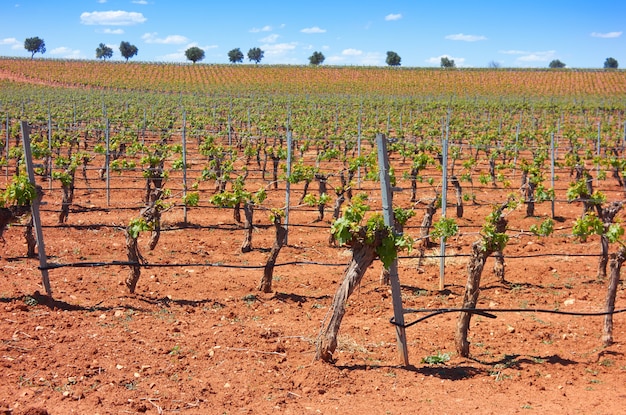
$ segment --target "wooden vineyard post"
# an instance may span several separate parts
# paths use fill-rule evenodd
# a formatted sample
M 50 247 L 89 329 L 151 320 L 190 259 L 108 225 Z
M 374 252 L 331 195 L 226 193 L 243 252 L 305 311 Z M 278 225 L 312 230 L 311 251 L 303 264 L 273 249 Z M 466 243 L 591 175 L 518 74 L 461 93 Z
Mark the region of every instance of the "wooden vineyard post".
M 292 133 L 288 129 L 287 134 L 287 149 L 286 172 L 286 196 L 285 207 L 284 214 L 285 212 L 284 227 L 285 231 L 284 244 L 288 244 L 288 235 L 289 217 L 290 195 L 290 178 L 291 174 L 292 154 Z
M 182 184 L 183 200 L 185 201 L 183 204 L 183 223 L 186 224 L 187 222 L 187 184 L 187 160 L 186 127 L 186 111 L 183 110 L 182 118 Z
M 408 353 L 406 339 L 406 333 L 404 325 L 404 312 L 402 304 L 401 289 L 398 273 L 397 264 L 397 259 L 395 259 L 389 268 L 389 278 L 391 286 L 394 315 L 394 320 L 396 324 L 396 337 L 400 356 L 405 366 L 409 365 Z M 380 169 L 380 179 L 382 196 L 383 210 L 385 225 L 391 229 L 395 229 L 392 201 L 392 191 L 389 176 L 389 164 L 386 139 L 383 134 L 377 133 L 376 139 L 378 150 L 378 158 Z
M 45 251 L 42 228 L 39 209 L 40 200 L 39 191 L 37 191 L 38 195 L 35 199 L 31 201 L 31 206 L 32 218 L 35 229 L 38 249 L 38 254 L 42 276 L 42 282 L 47 295 L 52 297 L 52 292 L 49 280 L 47 265 L 47 257 Z M 30 143 L 28 122 L 24 121 L 21 121 L 21 130 L 23 139 L 24 155 L 28 175 L 30 183 L 37 188 L 34 173 Z
M 441 214 L 442 220 L 446 218 L 448 178 L 447 172 L 448 168 L 448 147 L 449 125 L 450 114 L 448 113 L 445 130 L 445 135 L 442 144 L 442 185 L 441 208 Z M 440 266 L 439 289 L 442 292 L 445 288 L 445 256 L 446 240 L 443 235 L 440 239 Z

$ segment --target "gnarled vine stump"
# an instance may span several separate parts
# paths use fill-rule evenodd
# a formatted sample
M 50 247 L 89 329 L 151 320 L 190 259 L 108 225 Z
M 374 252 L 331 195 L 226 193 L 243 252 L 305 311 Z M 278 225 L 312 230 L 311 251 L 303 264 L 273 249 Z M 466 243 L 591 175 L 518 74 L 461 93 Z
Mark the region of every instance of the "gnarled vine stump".
M 607 347 L 613 343 L 613 315 L 611 314 L 615 309 L 615 304 L 616 294 L 620 278 L 621 269 L 624 262 L 626 262 L 626 247 L 622 246 L 619 250 L 611 256 L 609 286 L 608 284 L 607 294 L 605 302 L 605 311 L 610 314 L 605 315 L 604 321 L 602 341 L 604 346 Z

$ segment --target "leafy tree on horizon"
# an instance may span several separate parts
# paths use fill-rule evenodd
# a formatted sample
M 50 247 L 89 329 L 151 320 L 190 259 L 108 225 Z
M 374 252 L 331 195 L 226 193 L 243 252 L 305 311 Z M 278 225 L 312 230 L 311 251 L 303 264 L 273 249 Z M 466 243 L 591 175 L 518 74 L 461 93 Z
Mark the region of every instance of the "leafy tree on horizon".
M 243 53 L 241 52 L 240 48 L 236 48 L 229 51 L 228 54 L 229 61 L 232 63 L 240 63 L 243 61 L 244 57 Z
M 604 63 L 604 68 L 607 69 L 617 69 L 618 67 L 618 61 L 615 59 L 611 57 L 610 57 L 606 59 Z
M 257 47 L 256 47 L 249 49 L 247 56 L 250 61 L 254 61 L 256 65 L 257 64 L 261 61 L 264 55 L 264 51 Z
M 502 66 L 500 62 L 493 60 L 488 63 L 488 67 L 492 69 L 498 69 Z
M 566 64 L 557 59 L 553 60 L 549 63 L 549 68 L 554 69 L 565 68 L 566 66 Z
M 442 58 L 441 56 L 441 61 L 440 66 L 443 68 L 455 68 L 456 66 L 455 62 L 454 60 L 447 57 L 448 56 L 443 56 Z
M 189 48 L 185 51 L 185 55 L 187 59 L 193 62 L 194 64 L 199 61 L 203 60 L 205 56 L 205 53 L 203 49 L 194 46 Z
M 320 52 L 316 51 L 309 57 L 309 61 L 311 65 L 319 65 L 323 63 L 325 59 L 325 56 Z
M 123 41 L 120 44 L 120 52 L 123 57 L 128 61 L 128 59 L 138 54 L 138 49 L 135 45 L 131 45 L 129 42 Z
M 27 38 L 24 43 L 24 47 L 27 51 L 31 52 L 31 59 L 33 59 L 35 53 L 39 53 L 43 54 L 46 52 L 46 48 L 44 40 L 38 37 L 33 37 L 31 38 Z
M 392 51 L 387 51 L 387 56 L 386 61 L 387 65 L 392 66 L 400 66 L 401 64 L 401 58 L 396 52 Z
M 96 58 L 98 59 L 102 59 L 106 61 L 106 59 L 110 59 L 113 55 L 113 49 L 109 47 L 103 43 L 100 43 L 98 47 L 97 49 L 96 47 Z

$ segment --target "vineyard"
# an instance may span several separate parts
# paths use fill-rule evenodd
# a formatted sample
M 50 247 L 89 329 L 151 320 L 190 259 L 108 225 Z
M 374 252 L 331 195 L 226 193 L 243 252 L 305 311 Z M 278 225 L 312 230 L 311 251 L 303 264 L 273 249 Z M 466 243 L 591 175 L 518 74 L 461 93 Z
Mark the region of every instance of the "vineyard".
M 1 349 L 0 413 L 342 413 L 368 414 L 443 413 L 618 413 L 626 396 L 625 301 L 619 270 L 626 259 L 623 204 L 626 193 L 626 72 L 620 71 L 517 70 L 142 64 L 49 60 L 0 59 L 0 224 L 2 277 L 0 281 Z M 31 160 L 35 184 L 27 178 Z

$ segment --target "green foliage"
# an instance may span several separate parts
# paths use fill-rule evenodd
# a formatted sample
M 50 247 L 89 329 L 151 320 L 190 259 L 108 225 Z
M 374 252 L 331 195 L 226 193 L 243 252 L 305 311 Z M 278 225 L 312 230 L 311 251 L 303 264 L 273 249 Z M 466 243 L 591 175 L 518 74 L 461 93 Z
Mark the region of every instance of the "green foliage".
M 602 192 L 598 191 L 594 191 L 593 194 L 589 194 L 585 178 L 583 178 L 578 181 L 571 183 L 566 193 L 567 200 L 570 202 L 577 200 L 582 200 L 587 202 L 593 205 L 600 205 L 606 201 L 606 196 Z
M 121 41 L 119 49 L 121 54 L 128 62 L 128 59 L 138 54 L 138 48 L 134 45 L 133 45 L 126 41 Z
M 619 65 L 618 66 L 618 61 L 614 58 L 610 57 L 606 59 L 604 63 L 604 69 L 617 69 Z
M 35 53 L 39 53 L 43 54 L 46 52 L 46 48 L 44 40 L 38 37 L 33 37 L 31 38 L 26 38 L 24 44 L 24 48 L 29 52 L 31 52 L 31 59 L 33 58 Z
M 311 65 L 319 65 L 323 63 L 325 59 L 325 56 L 320 52 L 316 51 L 309 57 L 309 61 Z
M 187 206 L 193 207 L 198 206 L 199 202 L 199 193 L 197 192 L 188 192 L 183 199 L 183 203 Z
M 401 64 L 401 58 L 397 53 L 392 51 L 388 51 L 386 61 L 387 65 L 392 66 L 400 66 Z
M 433 223 L 433 230 L 430 234 L 435 238 L 442 238 L 442 237 L 446 240 L 450 237 L 458 234 L 459 228 L 454 218 L 440 218 L 437 222 Z
M 550 218 L 548 218 L 543 221 L 538 226 L 534 224 L 530 226 L 530 232 L 537 236 L 543 236 L 543 237 L 551 235 L 554 231 L 554 221 Z
M 605 235 L 610 243 L 621 242 L 622 237 L 624 234 L 624 229 L 621 223 L 613 223 L 606 226 L 598 216 L 593 212 L 588 212 L 582 217 L 577 219 L 574 223 L 572 230 L 573 235 L 577 237 L 582 242 L 586 242 L 589 236 L 594 235 Z
M 549 64 L 549 68 L 554 69 L 558 69 L 565 68 L 566 66 L 566 64 L 557 59 L 556 60 L 552 60 Z
M 191 61 L 195 64 L 195 63 L 204 59 L 205 55 L 205 51 L 197 46 L 194 46 L 189 48 L 185 51 L 185 55 L 187 59 Z
M 455 68 L 456 66 L 455 61 L 446 56 L 442 56 L 441 59 L 440 66 L 445 69 L 448 68 Z
M 442 353 L 440 352 L 435 355 L 425 356 L 427 357 L 422 358 L 421 362 L 427 364 L 443 364 L 449 361 L 450 359 L 450 355 L 446 353 Z
M 4 192 L 0 194 L 0 206 L 4 207 L 16 205 L 17 206 L 28 206 L 37 196 L 37 192 L 35 186 L 31 183 L 26 175 L 13 176 L 11 183 L 7 187 Z
M 263 59 L 264 55 L 264 51 L 257 47 L 256 47 L 249 49 L 249 50 L 247 54 L 249 61 L 254 62 L 257 64 Z
M 131 238 L 136 239 L 138 238 L 140 232 L 145 231 L 153 231 L 154 224 L 146 221 L 144 217 L 140 217 L 131 219 L 127 228 L 127 231 Z
M 408 222 L 408 220 L 416 215 L 416 212 L 412 209 L 405 209 L 398 207 L 397 207 L 393 209 L 394 211 L 394 216 L 395 222 L 403 226 Z
M 497 225 L 503 214 L 501 208 L 494 208 L 492 212 L 488 215 L 480 233 L 483 239 L 483 250 L 493 252 L 502 251 L 508 242 L 509 236 L 504 232 L 498 232 Z
M 97 49 L 96 47 L 96 58 L 105 60 L 112 57 L 113 55 L 113 49 L 109 47 L 105 44 L 104 43 L 100 43 L 98 47 Z
M 229 62 L 234 63 L 240 63 L 243 61 L 244 57 L 243 53 L 241 52 L 240 48 L 231 49 L 228 53 Z
M 367 197 L 364 193 L 360 193 L 353 198 L 351 203 L 344 208 L 343 215 L 334 222 L 331 227 L 331 232 L 340 245 L 346 245 L 350 246 L 357 242 L 361 244 L 375 245 L 376 252 L 384 265 L 387 269 L 397 257 L 398 251 L 404 249 L 411 250 L 413 241 L 410 237 L 403 235 L 395 235 L 393 231 L 384 224 L 384 217 L 380 214 L 376 214 L 372 215 L 363 223 L 366 214 L 369 210 L 369 206 L 365 203 Z
M 329 195 L 325 193 L 321 194 L 318 199 L 315 195 L 309 193 L 304 197 L 303 202 L 309 206 L 326 205 L 331 199 Z

